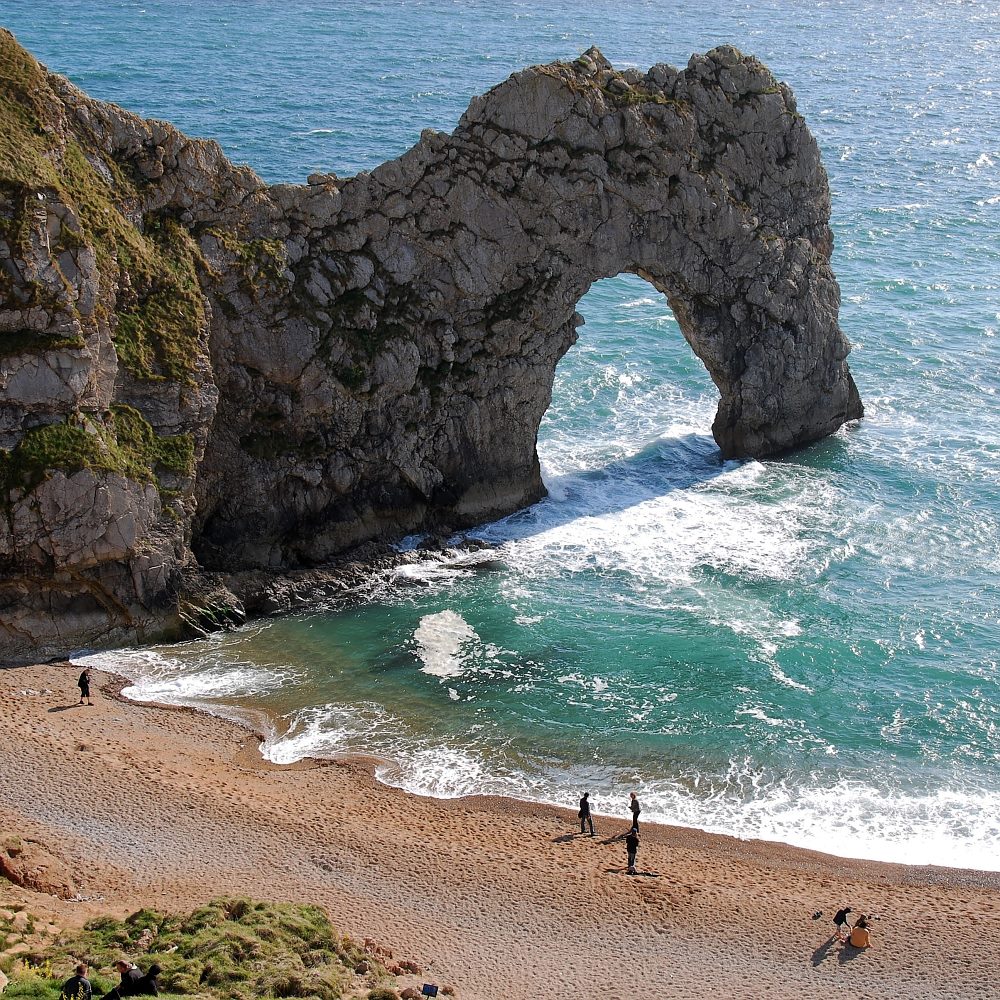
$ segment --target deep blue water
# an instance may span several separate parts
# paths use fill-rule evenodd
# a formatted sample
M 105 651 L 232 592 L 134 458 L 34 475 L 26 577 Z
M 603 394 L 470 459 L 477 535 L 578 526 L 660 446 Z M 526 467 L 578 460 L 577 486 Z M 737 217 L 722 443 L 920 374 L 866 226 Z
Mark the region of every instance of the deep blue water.
M 1000 866 L 1000 736 L 998 732 L 1000 368 L 1000 8 L 988 2 L 682 4 L 475 3 L 47 2 L 7 1 L 1 19 L 41 60 L 93 94 L 209 138 L 270 181 L 301 181 L 314 169 L 348 175 L 404 152 L 426 126 L 450 132 L 471 98 L 526 64 L 572 58 L 594 43 L 617 65 L 685 64 L 690 55 L 726 42 L 761 57 L 792 88 L 823 153 L 833 193 L 834 264 L 843 291 L 842 323 L 868 416 L 830 439 L 782 460 L 722 464 L 709 432 L 718 396 L 685 343 L 664 299 L 640 279 L 623 277 L 596 284 L 579 306 L 588 324 L 561 366 L 539 444 L 549 499 L 475 533 L 501 544 L 496 566 L 430 564 L 373 582 L 369 601 L 266 623 L 197 643 L 100 658 L 136 678 L 136 694 L 258 714 L 273 730 L 266 751 L 277 759 L 358 749 L 383 756 L 385 779 L 442 796 L 488 790 L 571 803 L 588 786 L 602 809 L 624 818 L 628 790 L 638 788 L 648 817 L 867 857 L 993 868 Z

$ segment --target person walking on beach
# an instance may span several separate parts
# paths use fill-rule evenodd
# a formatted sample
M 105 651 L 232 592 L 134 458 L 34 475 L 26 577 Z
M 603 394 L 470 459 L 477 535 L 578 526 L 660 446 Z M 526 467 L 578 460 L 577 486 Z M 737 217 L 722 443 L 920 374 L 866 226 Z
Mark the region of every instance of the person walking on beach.
M 639 845 L 639 834 L 637 826 L 633 826 L 625 838 L 628 863 L 627 874 L 633 875 L 637 875 L 636 864 L 636 858 Z
M 590 837 L 595 837 L 595 832 L 589 799 L 589 792 L 585 792 L 580 800 L 580 806 L 578 815 L 581 823 L 581 834 L 585 832 L 585 824 L 589 824 Z
M 88 666 L 81 674 L 78 680 L 78 686 L 80 690 L 80 696 L 79 705 L 84 705 L 84 698 L 87 705 L 92 705 L 90 690 L 90 669 Z
M 837 911 L 833 919 L 836 929 L 838 939 L 842 941 L 845 940 L 845 927 L 848 932 L 852 928 L 848 922 L 847 915 L 852 911 L 851 907 L 846 907 Z
M 92 985 L 87 977 L 88 965 L 81 963 L 75 967 L 75 974 L 64 983 L 61 989 L 60 1000 L 92 1000 Z
M 632 815 L 632 829 L 638 833 L 639 828 L 639 816 L 641 812 L 641 806 L 635 791 L 630 793 L 630 801 L 629 805 Z

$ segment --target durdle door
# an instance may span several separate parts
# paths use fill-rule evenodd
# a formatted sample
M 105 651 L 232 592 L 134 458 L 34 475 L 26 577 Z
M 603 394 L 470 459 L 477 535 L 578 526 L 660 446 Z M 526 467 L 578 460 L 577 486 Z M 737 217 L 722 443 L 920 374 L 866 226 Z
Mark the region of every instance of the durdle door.
M 713 431 L 723 456 L 767 456 L 814 440 L 863 414 L 838 322 L 839 290 L 830 266 L 829 191 L 819 152 L 788 90 L 757 60 L 726 46 L 692 58 L 686 69 L 614 70 L 594 48 L 572 63 L 527 68 L 472 102 L 452 136 L 429 131 L 401 158 L 349 179 L 314 174 L 307 185 L 265 185 L 251 170 L 232 166 L 217 146 L 92 99 L 40 66 L 4 31 L 0 36 L 0 451 L 4 516 L 0 521 L 0 659 L 9 662 L 59 655 L 74 647 L 150 640 L 175 628 L 204 570 L 280 570 L 315 565 L 368 540 L 466 526 L 508 513 L 543 496 L 535 445 L 558 362 L 578 336 L 577 303 L 595 280 L 625 272 L 641 275 L 667 297 L 686 338 L 720 391 Z

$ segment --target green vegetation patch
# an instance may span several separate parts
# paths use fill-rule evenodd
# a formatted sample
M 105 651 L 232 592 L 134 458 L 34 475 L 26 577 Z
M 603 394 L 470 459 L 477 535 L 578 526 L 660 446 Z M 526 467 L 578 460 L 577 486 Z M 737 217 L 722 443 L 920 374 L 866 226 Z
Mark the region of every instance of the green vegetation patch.
M 181 476 L 191 476 L 194 465 L 194 445 L 191 435 L 159 437 L 138 411 L 128 406 L 114 407 L 108 424 L 102 424 L 79 417 L 72 421 L 54 423 L 30 429 L 14 449 L 0 452 L 0 496 L 8 499 L 12 489 L 30 493 L 56 469 L 70 474 L 85 469 L 112 471 L 138 482 L 158 481 L 158 472 L 168 472 Z
M 349 939 L 338 935 L 324 911 L 317 906 L 255 902 L 247 899 L 218 899 L 186 916 L 175 916 L 148 909 L 141 910 L 122 921 L 103 917 L 86 925 L 84 931 L 53 946 L 43 958 L 50 966 L 36 972 L 16 969 L 4 998 L 57 1000 L 59 987 L 77 961 L 85 961 L 95 970 L 106 970 L 125 954 L 145 971 L 154 962 L 162 968 L 159 978 L 161 995 L 238 1000 L 257 998 L 301 997 L 328 1000 L 357 995 L 361 983 L 353 970 L 364 960 L 369 967 L 365 989 L 389 984 L 388 972 Z
M 118 272 L 117 323 L 113 336 L 119 359 L 132 374 L 144 379 L 188 380 L 196 360 L 204 353 L 203 336 L 207 326 L 205 302 L 198 279 L 198 267 L 203 263 L 199 249 L 186 229 L 171 219 L 147 217 L 145 233 L 141 233 L 113 206 L 111 191 L 86 159 L 80 148 L 71 142 L 66 153 L 68 187 L 88 239 L 93 243 L 102 273 Z
M 262 282 L 277 284 L 284 281 L 284 273 L 289 263 L 287 248 L 281 239 L 242 239 L 236 234 L 209 227 L 205 232 L 215 238 L 221 246 L 225 248 L 242 268 L 247 279 L 248 291 L 255 293 Z
M 118 322 L 112 327 L 120 360 L 133 375 L 146 379 L 189 379 L 198 359 L 205 351 L 203 336 L 208 324 L 205 303 L 198 279 L 202 256 L 190 234 L 174 220 L 159 215 L 147 216 L 143 232 L 129 217 L 142 203 L 140 188 L 145 182 L 94 147 L 92 139 L 72 117 L 63 120 L 61 106 L 38 63 L 6 31 L 0 30 L 0 236 L 15 258 L 24 254 L 40 192 L 73 208 L 81 221 L 78 234 L 63 224 L 61 246 L 93 245 L 103 281 L 102 298 L 109 299 L 113 286 L 117 291 Z M 10 275 L 0 274 L 0 291 L 10 291 Z
M 56 184 L 56 172 L 49 158 L 57 147 L 56 138 L 49 132 L 44 95 L 48 88 L 45 76 L 35 60 L 17 43 L 9 32 L 0 29 L 0 185 L 44 187 Z

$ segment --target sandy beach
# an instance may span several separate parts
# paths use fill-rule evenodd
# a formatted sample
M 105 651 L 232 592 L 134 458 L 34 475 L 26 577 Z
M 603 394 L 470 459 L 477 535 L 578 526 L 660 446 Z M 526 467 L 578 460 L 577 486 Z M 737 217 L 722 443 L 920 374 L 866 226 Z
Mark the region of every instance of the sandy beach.
M 453 984 L 463 1000 L 548 998 L 811 998 L 848 997 L 935 1000 L 995 997 L 1000 976 L 1000 875 L 951 869 L 907 867 L 846 860 L 767 843 L 742 841 L 644 822 L 637 877 L 625 874 L 626 797 L 619 817 L 597 817 L 597 837 L 580 836 L 575 807 L 559 809 L 484 796 L 443 801 L 413 796 L 377 783 L 371 761 L 304 762 L 282 767 L 261 760 L 256 735 L 227 722 L 186 710 L 134 704 L 116 698 L 117 678 L 95 672 L 95 706 L 76 707 L 78 667 L 51 665 L 0 670 L 0 829 L 36 838 L 73 870 L 83 902 L 51 902 L 68 922 L 98 910 L 122 914 L 144 905 L 181 910 L 222 894 L 321 903 L 344 933 L 372 937 L 421 964 L 426 981 Z M 871 950 L 844 949 L 833 934 L 832 914 L 843 904 L 878 915 Z

